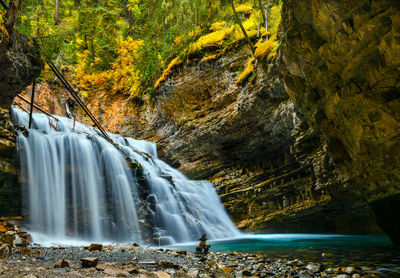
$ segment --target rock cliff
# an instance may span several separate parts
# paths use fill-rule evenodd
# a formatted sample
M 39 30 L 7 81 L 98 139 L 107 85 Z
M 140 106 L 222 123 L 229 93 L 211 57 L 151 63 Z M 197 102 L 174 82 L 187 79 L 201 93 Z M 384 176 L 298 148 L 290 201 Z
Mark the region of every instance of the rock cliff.
M 156 98 L 152 101 L 133 102 L 120 113 L 109 127 L 109 131 L 157 142 L 160 157 L 194 179 L 207 179 L 213 181 L 225 206 L 235 222 L 241 229 L 261 232 L 379 232 L 372 213 L 363 202 L 358 208 L 343 201 L 334 201 L 331 194 L 321 189 L 316 188 L 316 178 L 314 166 L 314 145 L 319 146 L 319 136 L 305 136 L 309 126 L 306 119 L 296 112 L 296 107 L 285 91 L 280 78 L 280 57 L 272 64 L 259 64 L 256 68 L 257 78 L 244 86 L 236 86 L 239 71 L 246 63 L 251 54 L 247 46 L 242 46 L 227 53 L 217 60 L 205 62 L 193 62 L 176 71 L 159 90 Z M 86 100 L 94 114 L 101 115 L 104 123 L 120 106 L 125 99 L 120 96 L 111 96 L 104 92 Z M 66 115 L 64 109 L 67 96 L 63 93 L 54 95 L 47 85 L 42 85 L 37 103 L 52 112 Z M 299 137 L 308 137 L 303 142 L 300 149 L 298 142 Z M 80 113 L 77 119 L 86 120 Z M 60 90 L 57 84 L 52 89 Z
M 108 127 L 109 131 L 157 142 L 160 156 L 192 178 L 213 180 L 225 206 L 238 226 L 244 230 L 271 232 L 311 232 L 380 233 L 382 229 L 396 241 L 398 217 L 396 208 L 400 194 L 399 155 L 400 151 L 399 130 L 400 110 L 399 73 L 400 4 L 396 1 L 360 1 L 284 0 L 279 37 L 280 46 L 276 58 L 271 63 L 261 62 L 255 66 L 255 78 L 244 85 L 236 85 L 236 79 L 251 55 L 250 50 L 242 44 L 214 60 L 194 61 L 176 70 L 158 90 L 155 99 L 135 101 L 125 108 Z M 86 100 L 91 110 L 104 122 L 121 106 L 125 97 L 101 92 Z M 54 112 L 63 113 L 67 97 L 63 94 L 51 95 L 47 85 L 43 85 L 39 104 Z
M 379 209 L 375 209 L 378 221 L 388 234 L 392 234 L 389 222 L 398 223 L 399 215 L 395 212 L 392 199 L 399 198 L 400 188 L 399 161 L 400 139 L 400 83 L 398 70 L 400 65 L 400 32 L 400 3 L 395 1 L 304 1 L 287 0 L 284 4 L 282 15 L 282 59 L 281 70 L 286 91 L 294 102 L 298 110 L 307 120 L 309 127 L 305 136 L 299 138 L 295 144 L 295 149 L 301 149 L 303 142 L 312 137 L 318 137 L 318 144 L 308 152 L 313 158 L 313 166 L 316 179 L 315 187 L 343 200 L 346 195 L 349 204 L 362 203 L 370 204 L 372 208 L 388 206 L 386 215 Z M 386 224 L 382 225 L 382 216 L 385 220 Z
M 10 7 L 8 12 L 4 17 L 4 24 L 0 23 L 0 216 L 16 215 L 20 215 L 21 203 L 21 197 L 20 186 L 18 180 L 18 167 L 15 153 L 16 143 L 16 135 L 14 131 L 14 127 L 10 119 L 9 109 L 15 96 L 19 93 L 35 78 L 39 76 L 41 67 L 41 62 L 31 42 L 14 30 L 13 26 L 15 18 L 14 15 L 15 10 L 14 1 L 10 1 Z

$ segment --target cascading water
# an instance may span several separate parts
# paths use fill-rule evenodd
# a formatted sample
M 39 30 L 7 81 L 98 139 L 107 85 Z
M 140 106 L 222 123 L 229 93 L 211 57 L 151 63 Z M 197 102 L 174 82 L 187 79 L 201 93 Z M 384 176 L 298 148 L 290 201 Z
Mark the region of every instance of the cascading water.
M 110 143 L 102 137 L 91 127 L 78 123 L 72 129 L 73 121 L 59 116 L 59 122 L 53 121 L 57 131 L 49 123 L 49 118 L 42 114 L 34 114 L 33 125 L 27 137 L 20 131 L 18 138 L 18 148 L 21 164 L 21 169 L 28 221 L 28 227 L 33 235 L 43 235 L 46 239 L 50 238 L 56 243 L 71 239 L 104 242 L 152 242 L 156 244 L 168 244 L 197 240 L 203 232 L 211 239 L 236 236 L 240 234 L 226 213 L 211 183 L 204 181 L 190 181 L 182 174 L 157 158 L 156 144 L 110 134 L 114 144 Z M 28 115 L 20 110 L 14 108 L 12 112 L 14 124 L 28 126 Z M 135 165 L 134 172 L 127 161 L 128 160 Z

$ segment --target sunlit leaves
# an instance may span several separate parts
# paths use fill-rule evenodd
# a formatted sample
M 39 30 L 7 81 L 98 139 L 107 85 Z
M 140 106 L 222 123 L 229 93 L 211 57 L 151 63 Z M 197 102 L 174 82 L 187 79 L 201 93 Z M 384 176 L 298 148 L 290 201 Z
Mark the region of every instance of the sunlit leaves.
M 20 29 L 38 39 L 42 46 L 42 55 L 47 59 L 55 59 L 59 65 L 67 65 L 75 74 L 76 84 L 86 91 L 107 90 L 113 93 L 127 94 L 139 87 L 142 92 L 152 92 L 155 83 L 163 71 L 169 74 L 177 67 L 187 61 L 190 54 L 202 52 L 206 49 L 220 48 L 220 53 L 208 53 L 207 59 L 211 60 L 219 57 L 228 44 L 242 39 L 243 35 L 233 20 L 232 11 L 227 0 L 61 0 L 59 14 L 60 25 L 54 25 L 54 8 L 55 0 L 24 0 L 21 14 L 18 23 Z M 253 7 L 254 1 L 238 1 L 237 9 L 240 13 L 245 27 L 250 37 L 256 36 L 258 27 L 263 18 L 262 12 Z M 272 33 L 276 33 L 280 9 L 271 10 L 271 22 L 270 26 Z M 267 60 L 271 54 L 262 56 Z M 267 52 L 275 53 L 273 48 Z

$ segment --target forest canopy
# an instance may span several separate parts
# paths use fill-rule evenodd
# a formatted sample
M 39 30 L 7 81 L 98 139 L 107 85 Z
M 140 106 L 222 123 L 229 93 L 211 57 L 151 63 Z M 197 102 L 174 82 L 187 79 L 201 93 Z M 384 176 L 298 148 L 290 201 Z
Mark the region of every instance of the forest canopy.
M 280 18 L 280 1 L 255 0 L 251 1 L 211 0 L 24 0 L 22 4 L 17 26 L 21 32 L 35 39 L 39 45 L 44 59 L 53 60 L 57 66 L 73 74 L 73 83 L 83 91 L 83 95 L 105 89 L 111 93 L 130 94 L 134 92 L 139 99 L 144 93 L 151 93 L 162 83 L 175 67 L 187 62 L 207 48 L 219 50 L 209 55 L 200 55 L 203 60 L 216 59 L 237 42 L 246 39 L 254 48 L 256 58 L 271 60 L 271 54 L 277 46 L 276 34 Z M 41 78 L 46 81 L 52 78 L 51 71 L 46 67 Z M 268 33 L 265 24 L 265 11 L 268 12 Z M 247 81 L 250 71 L 245 68 Z

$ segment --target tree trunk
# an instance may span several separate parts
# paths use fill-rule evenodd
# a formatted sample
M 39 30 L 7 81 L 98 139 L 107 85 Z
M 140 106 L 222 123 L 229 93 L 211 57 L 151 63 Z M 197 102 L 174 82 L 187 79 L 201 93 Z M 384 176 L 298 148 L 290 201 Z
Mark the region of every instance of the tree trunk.
M 242 33 L 243 33 L 246 40 L 251 49 L 253 55 L 255 51 L 253 44 L 252 44 L 250 39 L 247 34 L 247 33 L 242 24 L 242 22 L 235 8 L 234 4 L 234 0 L 231 0 L 231 6 L 238 23 L 241 29 Z
M 5 0 L 0 0 L 1 4 L 5 10 L 8 10 L 8 6 L 7 5 L 4 1 Z
M 165 48 L 166 45 L 166 29 L 165 18 L 163 18 L 163 44 Z
M 266 32 L 268 32 L 268 8 L 266 8 L 265 13 L 265 24 Z M 268 41 L 269 37 L 267 34 L 267 39 Z
M 94 43 L 94 39 L 92 36 L 90 39 L 90 44 L 91 56 L 91 60 L 94 61 L 95 57 Z
M 261 0 L 258 0 L 259 10 L 260 8 L 261 14 L 264 14 L 264 12 Z M 263 18 L 263 24 L 266 24 L 266 18 L 267 17 Z M 266 16 L 266 13 L 265 14 Z
M 62 0 L 55 0 L 55 10 L 54 17 L 55 25 L 59 25 L 60 24 L 59 17 L 59 9 L 60 1 Z
M 11 31 L 13 27 L 15 22 L 16 22 L 17 14 L 21 7 L 21 1 L 19 0 L 11 0 L 10 2 L 9 0 L 8 8 L 5 16 L 4 25 L 10 34 L 11 32 Z

